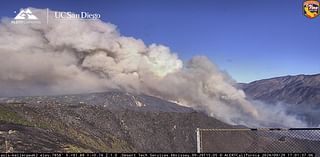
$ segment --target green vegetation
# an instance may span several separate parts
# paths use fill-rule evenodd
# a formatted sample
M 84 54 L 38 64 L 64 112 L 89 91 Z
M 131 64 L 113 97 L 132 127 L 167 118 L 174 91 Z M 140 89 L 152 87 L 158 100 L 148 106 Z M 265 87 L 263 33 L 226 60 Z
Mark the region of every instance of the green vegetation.
M 8 107 L 3 105 L 4 104 L 0 104 L 0 121 L 2 121 L 10 123 L 18 124 L 23 125 L 32 126 L 32 124 L 28 121 L 19 115 L 15 111 Z
M 91 136 L 87 133 L 82 131 L 76 130 L 73 128 L 68 128 L 68 130 L 64 133 L 66 133 L 68 137 L 75 139 L 88 146 L 90 146 L 100 151 L 107 152 L 133 152 L 133 151 L 128 145 L 125 141 L 120 140 L 110 135 L 108 136 L 110 136 L 112 140 L 107 142 L 106 141 L 102 141 L 102 139 Z
M 114 137 L 113 136 L 113 140 L 111 148 L 112 148 L 112 151 L 119 152 L 135 152 L 134 149 L 133 149 L 129 147 L 128 146 L 127 142 L 116 138 Z
M 64 146 L 64 150 L 68 153 L 92 153 L 92 151 L 87 149 L 82 148 L 74 145 L 69 144 Z
M 62 119 L 52 116 L 48 113 L 44 111 L 40 112 L 26 106 L 7 104 L 0 104 L 0 121 L 39 128 L 52 131 L 52 132 L 60 134 L 65 136 L 71 139 L 73 139 L 77 142 L 81 143 L 81 146 L 72 144 L 64 144 L 63 149 L 67 152 L 75 152 L 73 153 L 86 152 L 98 151 L 105 152 L 133 152 L 134 150 L 130 147 L 126 141 L 117 138 L 109 134 L 105 135 L 103 138 L 92 135 L 88 132 L 75 126 L 76 125 L 65 124 Z

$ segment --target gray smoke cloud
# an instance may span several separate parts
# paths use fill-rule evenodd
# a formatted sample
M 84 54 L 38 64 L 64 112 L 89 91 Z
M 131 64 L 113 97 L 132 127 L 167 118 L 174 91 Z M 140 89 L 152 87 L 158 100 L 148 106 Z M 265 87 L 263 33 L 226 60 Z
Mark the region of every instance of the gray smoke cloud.
M 54 11 L 49 12 L 49 24 L 46 24 L 46 10 L 32 8 L 33 13 L 40 19 L 42 24 L 12 24 L 10 18 L 2 18 L 0 26 L 0 96 L 37 95 L 65 94 L 104 91 L 117 89 L 129 92 L 149 94 L 155 96 L 203 111 L 209 115 L 228 123 L 248 126 L 287 127 L 306 127 L 306 123 L 301 120 L 296 116 L 287 114 L 285 107 L 264 104 L 260 102 L 248 100 L 244 92 L 235 86 L 236 82 L 224 72 L 220 71 L 217 66 L 204 56 L 196 56 L 184 64 L 168 47 L 158 44 L 145 45 L 142 40 L 131 37 L 121 36 L 115 25 L 97 20 L 57 20 L 53 18 Z

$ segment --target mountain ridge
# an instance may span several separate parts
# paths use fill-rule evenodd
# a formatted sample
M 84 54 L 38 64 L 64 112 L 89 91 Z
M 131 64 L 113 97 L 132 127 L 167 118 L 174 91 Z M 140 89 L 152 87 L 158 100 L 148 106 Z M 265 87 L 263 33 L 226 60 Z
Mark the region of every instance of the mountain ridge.
M 6 150 L 6 152 L 119 152 L 196 152 L 196 136 L 195 132 L 196 128 L 244 128 L 244 126 L 235 126 L 229 125 L 218 120 L 203 113 L 187 107 L 152 96 L 118 91 L 52 96 L 33 96 L 0 98 L 0 150 Z M 284 96 L 286 93 L 286 89 L 303 88 L 311 88 L 311 92 L 318 91 L 320 79 L 320 74 L 309 76 L 302 75 L 279 77 L 255 81 L 248 84 L 240 84 L 250 99 L 254 99 L 269 102 L 278 102 L 278 99 L 271 94 L 275 91 L 280 93 L 284 88 Z M 318 122 L 318 112 L 312 112 L 308 110 L 304 111 L 311 115 L 308 120 Z M 272 95 L 269 101 L 262 99 L 255 93 L 261 90 L 262 96 Z M 7 140 L 10 148 L 8 151 L 5 147 L 5 140 Z M 294 105 L 300 108 L 304 105 L 300 102 Z M 220 147 L 214 143 L 210 146 L 216 147 Z M 289 90 L 298 92 L 301 90 Z M 312 105 L 308 106 L 312 109 Z M 252 137 L 246 134 L 251 139 Z
M 310 126 L 320 126 L 320 117 L 318 116 L 320 113 L 320 74 L 315 74 L 313 75 L 302 75 L 286 76 L 266 79 L 254 81 L 250 83 L 246 84 L 239 84 L 239 88 L 243 89 L 249 99 L 261 101 L 269 105 L 275 105 L 279 104 L 286 107 L 288 114 L 292 114 L 301 117 L 304 121 L 308 122 Z
M 315 74 L 313 75 L 297 75 L 291 76 L 291 75 L 266 79 L 259 80 L 248 83 L 244 83 L 239 85 L 249 97 L 250 98 L 264 101 L 270 103 L 283 102 L 289 104 L 295 104 L 293 105 L 301 104 L 315 106 L 320 106 L 320 74 Z
M 233 127 L 203 113 L 154 97 L 143 95 L 137 95 L 121 92 L 106 92 L 102 93 L 61 96 L 41 96 L 33 97 L 3 98 L 0 104 L 0 115 L 0 131 L 5 132 L 16 132 L 10 135 L 9 143 L 12 148 L 13 152 L 122 152 L 196 152 L 196 139 L 195 132 L 196 128 L 231 128 Z M 8 138 L 7 134 L 0 134 L 0 150 L 4 150 L 4 139 Z M 137 99 L 141 104 L 137 105 Z

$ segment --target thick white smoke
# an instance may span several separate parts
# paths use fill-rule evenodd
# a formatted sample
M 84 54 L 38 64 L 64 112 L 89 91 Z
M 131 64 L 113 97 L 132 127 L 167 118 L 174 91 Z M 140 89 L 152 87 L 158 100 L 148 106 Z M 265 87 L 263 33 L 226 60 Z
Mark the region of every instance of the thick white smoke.
M 222 72 L 211 62 L 206 57 L 200 56 L 195 57 L 185 64 L 167 47 L 157 44 L 145 45 L 142 40 L 129 37 L 121 36 L 117 30 L 115 25 L 97 20 L 56 20 L 50 16 L 50 23 L 46 25 L 46 10 L 32 9 L 33 13 L 41 19 L 42 24 L 12 24 L 8 18 L 2 19 L 0 26 L 0 96 L 37 95 L 80 93 L 115 89 L 124 90 L 130 92 L 150 94 L 172 101 L 176 101 L 198 110 L 205 111 L 210 115 L 230 124 L 240 124 L 250 126 L 292 127 L 296 126 L 305 127 L 305 123 L 294 116 L 286 114 L 285 108 L 268 106 L 261 103 L 247 100 L 243 91 L 234 86 L 235 82 L 226 74 Z M 50 10 L 50 15 L 54 13 Z

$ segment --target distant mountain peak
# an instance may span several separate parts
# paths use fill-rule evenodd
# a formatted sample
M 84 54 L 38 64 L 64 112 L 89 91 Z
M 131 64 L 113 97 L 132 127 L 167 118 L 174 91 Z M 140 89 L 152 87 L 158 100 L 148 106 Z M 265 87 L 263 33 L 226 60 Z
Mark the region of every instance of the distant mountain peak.
M 313 123 L 320 123 L 320 117 L 318 116 L 320 113 L 320 74 L 309 75 L 305 75 L 301 74 L 302 75 L 287 76 L 271 78 L 267 79 L 259 80 L 246 84 L 240 84 L 239 87 L 243 89 L 247 96 L 251 99 L 259 100 L 267 103 L 273 105 L 279 103 L 287 105 L 291 111 L 297 113 Z

